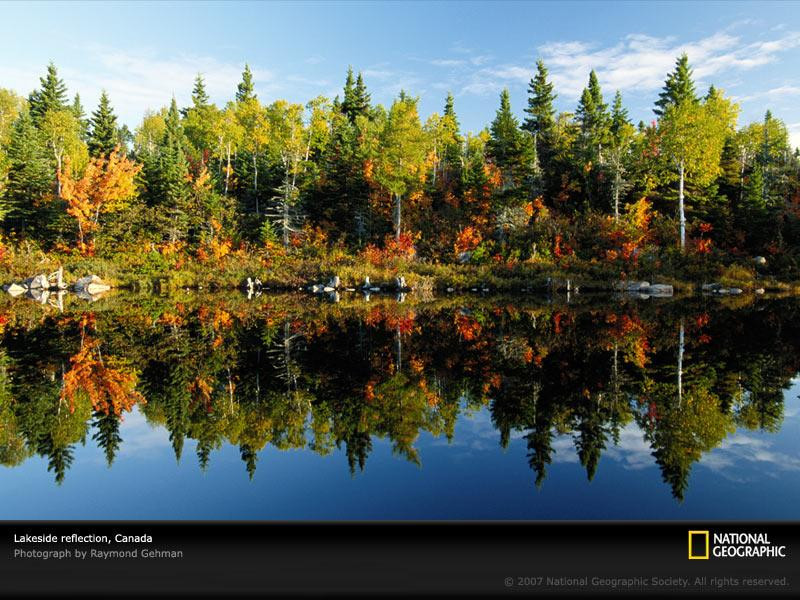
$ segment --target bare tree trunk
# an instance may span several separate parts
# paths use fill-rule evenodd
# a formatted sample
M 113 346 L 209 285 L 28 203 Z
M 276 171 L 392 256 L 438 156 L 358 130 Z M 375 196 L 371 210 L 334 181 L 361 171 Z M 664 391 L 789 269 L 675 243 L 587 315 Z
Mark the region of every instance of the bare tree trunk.
M 226 156 L 227 154 L 227 162 L 225 178 L 225 186 L 224 193 L 226 197 L 228 194 L 229 184 L 229 180 L 231 169 L 231 151 L 229 144 L 227 150 Z
M 402 198 L 400 194 L 394 194 L 395 198 L 395 239 L 399 240 L 400 238 L 402 222 Z
M 683 366 L 684 344 L 684 336 L 685 334 L 683 317 L 680 322 L 678 358 L 677 377 L 678 398 L 679 406 L 682 404 L 682 382 Z
M 679 166 L 679 211 L 680 233 L 680 245 L 681 251 L 685 251 L 685 227 L 686 223 L 685 219 L 684 198 L 684 184 L 685 180 L 684 163 L 681 159 Z
M 619 199 L 621 183 L 620 169 L 618 165 L 615 170 L 614 191 L 614 219 L 617 223 L 619 219 Z
M 288 174 L 285 179 L 284 191 L 283 212 L 282 218 L 283 236 L 283 242 L 284 248 L 288 248 L 289 242 L 289 190 L 290 192 Z
M 257 157 L 255 152 L 253 155 L 254 177 L 254 190 L 256 206 L 256 215 L 259 216 L 260 214 L 259 210 L 258 187 L 258 176 Z
M 56 179 L 57 189 L 57 197 L 61 199 L 62 193 L 62 186 L 61 182 L 62 168 L 62 157 L 60 153 L 56 152 L 55 156 L 57 163 L 57 175 Z

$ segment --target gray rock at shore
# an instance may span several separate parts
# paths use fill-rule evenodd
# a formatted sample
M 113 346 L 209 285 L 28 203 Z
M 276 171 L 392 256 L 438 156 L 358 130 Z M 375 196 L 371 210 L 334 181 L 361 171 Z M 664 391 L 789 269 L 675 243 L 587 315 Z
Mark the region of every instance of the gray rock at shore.
M 93 296 L 110 290 L 111 286 L 104 282 L 103 282 L 101 278 L 95 275 L 88 275 L 77 280 L 74 285 L 74 290 L 79 296 L 84 297 L 83 293 Z

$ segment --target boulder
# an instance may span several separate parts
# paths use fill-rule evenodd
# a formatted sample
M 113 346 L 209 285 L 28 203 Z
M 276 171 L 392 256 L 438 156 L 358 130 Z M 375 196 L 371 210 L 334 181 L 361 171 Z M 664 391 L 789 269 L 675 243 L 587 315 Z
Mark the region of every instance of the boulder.
M 327 285 L 326 284 L 326 291 L 329 291 L 335 290 L 339 288 L 341 284 L 340 279 L 338 275 L 334 275 L 329 281 Z M 329 290 L 327 288 L 332 288 Z
M 763 288 L 759 288 L 755 289 L 755 294 L 760 295 L 764 294 L 765 293 L 765 289 Z
M 673 286 L 666 284 L 654 284 L 647 288 L 646 293 L 651 296 L 658 297 L 671 297 L 673 294 Z
M 50 284 L 46 275 L 41 274 L 33 277 L 29 278 L 24 281 L 23 286 L 28 289 L 47 290 L 50 288 Z
M 105 292 L 111 289 L 111 286 L 105 283 L 96 275 L 90 275 L 79 279 L 75 282 L 74 287 L 75 291 L 79 293 L 80 296 L 82 291 L 92 296 Z
M 707 284 L 702 284 L 701 289 L 701 291 L 706 292 L 713 292 L 718 290 L 722 288 L 722 285 L 719 283 L 705 283 Z
M 472 254 L 472 252 L 466 251 L 458 254 L 457 259 L 458 263 L 461 264 L 466 264 L 470 262 Z
M 649 282 L 645 281 L 620 281 L 614 284 L 614 288 L 617 290 L 633 292 L 643 291 L 650 287 Z
M 26 289 L 25 287 L 17 283 L 11 283 L 10 285 L 4 286 L 5 291 L 7 291 L 12 297 L 16 297 L 21 295 L 25 293 Z
M 405 277 L 401 275 L 401 276 L 396 277 L 395 281 L 397 290 L 400 291 L 407 290 L 408 288 L 406 284 L 406 282 Z
M 743 290 L 739 288 L 729 288 L 728 293 L 732 295 L 738 295 L 743 293 Z
M 761 256 L 757 256 L 753 258 L 754 263 L 757 265 L 762 266 L 766 265 L 767 261 L 765 257 Z

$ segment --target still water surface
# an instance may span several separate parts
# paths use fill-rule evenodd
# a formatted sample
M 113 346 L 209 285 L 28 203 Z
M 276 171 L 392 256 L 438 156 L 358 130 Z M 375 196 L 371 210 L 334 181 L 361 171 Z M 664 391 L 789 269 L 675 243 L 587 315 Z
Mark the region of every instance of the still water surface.
M 2 519 L 797 519 L 800 502 L 800 303 L 794 300 L 747 300 L 636 301 L 585 299 L 568 304 L 543 300 L 451 298 L 416 305 L 374 298 L 368 303 L 357 297 L 337 304 L 296 296 L 167 298 L 119 295 L 88 304 L 72 299 L 62 310 L 20 299 L 0 305 L 3 330 L 0 351 L 0 486 L 3 490 Z

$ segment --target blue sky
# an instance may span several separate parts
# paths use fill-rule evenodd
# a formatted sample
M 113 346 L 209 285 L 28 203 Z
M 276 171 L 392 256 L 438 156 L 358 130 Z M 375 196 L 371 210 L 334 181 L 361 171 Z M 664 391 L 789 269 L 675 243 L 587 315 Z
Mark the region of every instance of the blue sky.
M 560 2 L 325 2 L 21 3 L 3 4 L 0 30 L 0 85 L 26 94 L 35 87 L 47 61 L 54 60 L 72 93 L 79 91 L 87 108 L 93 108 L 103 87 L 124 121 L 134 128 L 146 109 L 158 109 L 175 95 L 180 104 L 187 104 L 195 73 L 203 72 L 213 99 L 220 104 L 231 98 L 246 60 L 255 72 L 257 94 L 265 101 L 282 98 L 302 103 L 320 94 L 331 97 L 340 92 L 348 64 L 363 72 L 374 101 L 388 104 L 401 88 L 420 97 L 423 117 L 441 109 L 446 92 L 452 90 L 463 129 L 477 131 L 493 119 L 499 91 L 508 86 L 516 112 L 522 116 L 527 86 L 537 58 L 545 59 L 557 88 L 559 110 L 572 110 L 592 68 L 596 70 L 608 100 L 620 88 L 633 119 L 650 120 L 652 104 L 678 53 L 687 51 L 701 90 L 713 82 L 741 103 L 740 123 L 760 119 L 768 107 L 788 124 L 795 145 L 800 145 L 800 2 L 755 2 Z

